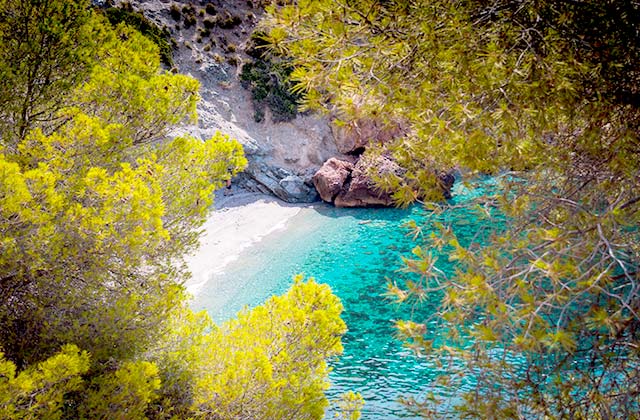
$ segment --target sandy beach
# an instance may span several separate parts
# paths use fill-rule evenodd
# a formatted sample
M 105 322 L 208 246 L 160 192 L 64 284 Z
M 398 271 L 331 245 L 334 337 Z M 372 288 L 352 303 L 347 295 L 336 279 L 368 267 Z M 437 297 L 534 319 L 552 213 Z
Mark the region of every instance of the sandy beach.
M 256 243 L 269 234 L 285 228 L 287 221 L 300 212 L 303 206 L 288 204 L 270 196 L 251 193 L 238 193 L 228 196 L 218 193 L 216 199 L 216 210 L 212 211 L 202 228 L 203 232 L 200 239 L 200 247 L 195 253 L 186 257 L 186 262 L 193 277 L 186 283 L 187 290 L 195 296 L 214 274 L 222 272 L 226 265 L 238 258 L 242 251 Z

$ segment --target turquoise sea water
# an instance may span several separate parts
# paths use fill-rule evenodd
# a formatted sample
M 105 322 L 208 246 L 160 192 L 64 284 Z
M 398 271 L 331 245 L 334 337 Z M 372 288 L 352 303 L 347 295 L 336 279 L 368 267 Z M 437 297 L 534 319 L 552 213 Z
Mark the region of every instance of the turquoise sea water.
M 394 338 L 393 320 L 410 318 L 410 308 L 397 306 L 382 298 L 387 282 L 400 276 L 401 256 L 407 256 L 420 241 L 415 242 L 404 225 L 411 219 L 423 224 L 428 212 L 418 205 L 408 209 L 338 209 L 325 205 L 318 205 L 311 209 L 304 209 L 289 222 L 285 230 L 273 233 L 245 252 L 198 293 L 193 304 L 194 309 L 207 309 L 216 321 L 223 321 L 232 317 L 245 305 L 253 306 L 261 304 L 271 295 L 283 293 L 291 286 L 293 274 L 300 273 L 330 285 L 343 302 L 344 308 L 343 318 L 350 329 L 343 339 L 344 353 L 340 359 L 332 362 L 330 397 L 352 390 L 361 393 L 365 400 L 363 419 L 395 419 L 416 418 L 397 402 L 400 396 L 422 396 L 438 372 L 436 367 L 416 358 Z M 479 226 L 475 214 L 463 209 L 449 211 L 445 217 L 461 240 L 472 238 Z M 464 202 L 483 191 L 469 190 L 457 186 L 454 201 Z M 435 303 L 426 302 L 415 315 L 427 315 L 434 310 Z M 443 255 L 439 269 L 451 271 L 453 267 Z

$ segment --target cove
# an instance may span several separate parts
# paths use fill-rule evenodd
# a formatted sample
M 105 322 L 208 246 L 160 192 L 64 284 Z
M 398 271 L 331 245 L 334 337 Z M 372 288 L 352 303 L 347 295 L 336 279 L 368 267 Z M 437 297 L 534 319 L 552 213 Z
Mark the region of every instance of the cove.
M 300 273 L 329 285 L 340 298 L 344 306 L 343 318 L 349 329 L 343 340 L 344 353 L 340 359 L 332 361 L 331 387 L 327 395 L 331 398 L 350 390 L 360 392 L 365 400 L 362 419 L 419 419 L 398 402 L 399 397 L 413 396 L 419 398 L 429 391 L 430 382 L 440 373 L 437 367 L 417 358 L 394 337 L 393 320 L 411 318 L 411 307 L 394 305 L 382 296 L 387 282 L 407 275 L 400 272 L 403 256 L 409 256 L 413 247 L 424 244 L 410 235 L 406 223 L 413 220 L 423 225 L 425 234 L 429 233 L 428 217 L 430 213 L 418 204 L 406 210 L 385 208 L 367 209 L 338 209 L 322 203 L 302 210 L 288 222 L 285 229 L 271 234 L 242 253 L 237 260 L 227 265 L 222 273 L 217 273 L 195 296 L 192 306 L 195 310 L 206 309 L 217 323 L 232 317 L 246 305 L 252 307 L 262 303 L 273 294 L 282 294 L 291 286 L 293 275 Z M 461 242 L 472 238 L 479 226 L 476 213 L 463 206 L 446 212 L 438 220 L 450 223 Z M 459 185 L 454 188 L 453 204 L 463 204 L 484 193 L 484 188 L 467 189 Z M 437 302 L 426 302 L 412 312 L 416 319 L 424 318 L 434 311 Z M 444 255 L 440 255 L 438 268 L 449 273 L 455 268 Z

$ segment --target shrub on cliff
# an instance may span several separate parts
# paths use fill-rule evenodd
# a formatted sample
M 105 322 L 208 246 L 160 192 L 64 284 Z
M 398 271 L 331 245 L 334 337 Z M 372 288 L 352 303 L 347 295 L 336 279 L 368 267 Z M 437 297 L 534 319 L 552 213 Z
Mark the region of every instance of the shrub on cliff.
M 104 10 L 105 15 L 112 25 L 116 26 L 120 23 L 125 23 L 134 28 L 155 43 L 159 49 L 161 61 L 169 68 L 173 67 L 173 51 L 170 41 L 170 34 L 166 28 L 161 29 L 154 23 L 148 19 L 140 12 L 134 10 L 130 3 L 125 3 L 119 7 L 111 7 Z
M 263 33 L 257 32 L 251 36 L 251 43 L 246 52 L 252 57 L 252 61 L 244 64 L 241 70 L 240 79 L 243 87 L 251 91 L 255 110 L 254 119 L 258 122 L 263 121 L 265 107 L 268 106 L 272 113 L 272 117 L 274 122 L 288 121 L 296 117 L 301 96 L 300 92 L 292 90 L 294 86 L 290 78 L 293 71 L 293 67 L 287 58 L 271 54 L 265 47 L 265 43 L 262 39 Z

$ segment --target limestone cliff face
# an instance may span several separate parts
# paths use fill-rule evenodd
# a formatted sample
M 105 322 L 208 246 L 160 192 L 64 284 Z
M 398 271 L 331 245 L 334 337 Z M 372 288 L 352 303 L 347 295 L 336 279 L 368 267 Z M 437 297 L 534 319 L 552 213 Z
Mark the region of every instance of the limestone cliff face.
M 250 93 L 240 85 L 239 74 L 242 63 L 250 59 L 243 51 L 251 33 L 260 16 L 260 9 L 251 7 L 251 1 L 241 0 L 232 1 L 132 0 L 131 5 L 157 24 L 168 29 L 175 43 L 174 54 L 175 71 L 195 77 L 201 84 L 197 123 L 178 128 L 172 135 L 190 134 L 198 138 L 207 139 L 218 130 L 238 140 L 243 144 L 250 165 L 245 174 L 233 182 L 247 189 L 269 193 L 289 202 L 309 202 L 319 199 L 311 181 L 311 176 L 329 158 L 340 154 L 337 149 L 328 119 L 314 116 L 300 116 L 289 122 L 272 123 L 268 110 L 263 122 L 254 122 L 254 111 Z M 231 19 L 230 27 L 222 28 L 211 21 Z M 208 13 L 207 4 L 211 4 L 215 14 Z M 115 0 L 115 4 L 125 3 L 121 0 Z M 195 22 L 188 17 L 195 16 Z
M 174 42 L 174 71 L 193 76 L 201 82 L 197 123 L 176 129 L 173 135 L 189 134 L 205 140 L 218 131 L 229 135 L 242 143 L 249 162 L 248 169 L 233 182 L 246 190 L 272 194 L 288 202 L 312 202 L 321 199 L 339 206 L 352 206 L 393 205 L 391 198 L 377 189 L 368 175 L 373 170 L 399 172 L 401 168 L 388 158 L 379 158 L 376 162 L 365 161 L 359 157 L 371 144 L 383 144 L 407 133 L 407 129 L 401 122 L 383 125 L 373 120 L 357 120 L 341 126 L 332 125 L 329 118 L 303 114 L 288 122 L 273 122 L 268 109 L 262 122 L 254 121 L 254 109 L 250 93 L 241 86 L 239 76 L 242 64 L 251 59 L 245 52 L 250 37 L 263 12 L 249 0 L 133 0 L 127 2 L 161 27 L 167 28 Z M 126 2 L 122 0 L 110 0 L 116 5 Z M 107 0 L 93 0 L 97 4 L 104 4 Z

